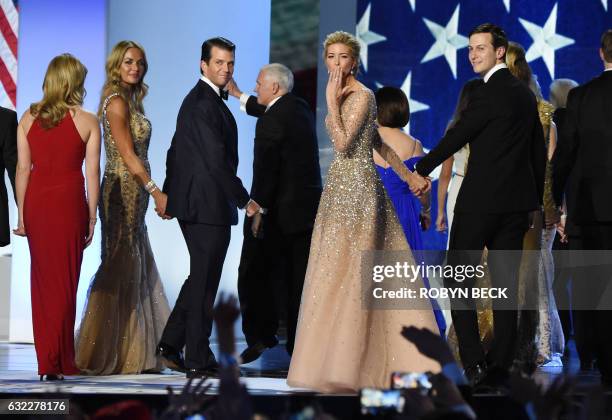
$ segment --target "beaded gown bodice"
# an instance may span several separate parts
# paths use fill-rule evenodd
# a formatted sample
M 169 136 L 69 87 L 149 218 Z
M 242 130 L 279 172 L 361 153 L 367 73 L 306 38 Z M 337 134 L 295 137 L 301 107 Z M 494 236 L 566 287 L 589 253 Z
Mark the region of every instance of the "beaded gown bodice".
M 106 157 L 100 200 L 100 209 L 103 233 L 103 253 L 112 251 L 120 244 L 133 243 L 134 235 L 142 234 L 145 227 L 144 218 L 148 207 L 149 195 L 129 171 L 122 158 L 117 147 L 106 113 L 109 102 L 117 93 L 108 96 L 104 104 L 102 117 L 104 146 Z M 150 167 L 148 159 L 148 150 L 152 131 L 150 121 L 142 114 L 138 112 L 131 112 L 129 118 L 129 125 L 135 153 L 142 162 L 146 170 L 150 175 Z

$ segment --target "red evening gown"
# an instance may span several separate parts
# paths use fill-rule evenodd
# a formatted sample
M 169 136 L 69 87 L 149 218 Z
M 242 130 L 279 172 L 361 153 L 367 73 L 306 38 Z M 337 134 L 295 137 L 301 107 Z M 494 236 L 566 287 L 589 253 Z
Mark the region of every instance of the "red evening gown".
M 31 255 L 31 294 L 33 329 L 39 374 L 79 374 L 74 361 L 74 331 L 77 289 L 86 235 L 88 230 L 88 212 L 82 168 L 86 149 L 71 116 L 68 112 L 58 125 L 49 129 L 43 129 L 39 120 L 35 120 L 27 136 L 31 154 L 32 168 L 24 200 L 24 222 Z

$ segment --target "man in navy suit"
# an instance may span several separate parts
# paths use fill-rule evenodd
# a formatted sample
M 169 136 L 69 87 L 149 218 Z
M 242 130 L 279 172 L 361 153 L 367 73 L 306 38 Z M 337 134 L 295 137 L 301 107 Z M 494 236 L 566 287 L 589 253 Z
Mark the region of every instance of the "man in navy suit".
M 163 190 L 168 196 L 166 209 L 157 209 L 158 213 L 177 218 L 190 255 L 190 274 L 182 287 L 159 344 L 158 352 L 166 361 L 169 367 L 178 370 L 187 370 L 187 377 L 199 377 L 209 374 L 217 368 L 217 363 L 209 345 L 209 339 L 212 329 L 212 311 L 230 238 L 230 227 L 238 222 L 237 209 L 245 209 L 249 217 L 261 210 L 259 205 L 252 201 L 237 174 L 238 159 L 237 128 L 235 120 L 224 101 L 228 96 L 223 89 L 233 76 L 235 45 L 225 38 L 217 37 L 205 41 L 202 46 L 201 67 L 202 77 L 185 98 L 178 113 L 176 129 L 167 157 L 167 169 Z M 180 352 L 184 345 L 185 351 L 184 367 Z
M 605 69 L 599 76 L 569 92 L 564 126 L 560 133 L 560 139 L 553 157 L 553 195 L 558 206 L 562 205 L 565 191 L 569 189 L 570 194 L 565 197 L 568 221 L 577 233 L 569 241 L 570 250 L 581 251 L 586 255 L 593 251 L 612 250 L 612 196 L 609 191 L 612 180 L 612 74 L 612 29 L 608 29 L 602 36 L 599 54 Z M 608 261 L 596 263 L 580 264 L 574 270 L 574 277 L 572 285 L 572 303 L 576 344 L 582 366 L 587 369 L 595 357 L 602 376 L 602 384 L 612 387 L 612 337 L 606 332 L 612 322 L 612 312 L 610 302 L 612 272 Z

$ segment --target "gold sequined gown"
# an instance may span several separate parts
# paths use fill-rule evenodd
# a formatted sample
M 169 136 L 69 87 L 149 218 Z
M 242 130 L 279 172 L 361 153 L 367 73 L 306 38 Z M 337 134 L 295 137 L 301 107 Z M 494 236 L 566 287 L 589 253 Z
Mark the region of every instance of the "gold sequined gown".
M 363 387 L 388 387 L 392 371 L 439 371 L 440 367 L 436 362 L 421 355 L 415 347 L 400 335 L 402 327 L 412 325 L 438 331 L 432 310 L 371 310 L 362 308 L 361 295 L 361 252 L 365 250 L 405 250 L 413 262 L 403 231 L 376 171 L 371 150 L 381 141 L 377 134 L 375 98 L 372 92 L 363 86 L 347 97 L 341 107 L 339 120 L 326 119 L 327 130 L 333 143 L 347 139 L 349 146 L 345 151 L 336 152 L 328 172 L 313 231 L 307 271 L 303 290 L 295 345 L 287 380 L 290 386 L 317 390 L 321 392 L 353 392 Z
M 104 106 L 103 129 L 106 163 L 102 185 L 99 207 L 102 235 L 101 264 L 90 285 L 86 306 L 77 336 L 76 349 L 76 364 L 84 373 L 93 375 L 128 374 L 159 370 L 163 368 L 155 356 L 155 349 L 170 311 L 150 245 L 145 222 L 145 216 L 150 196 L 129 172 L 116 147 L 105 112 L 109 101 L 114 94 L 106 98 Z M 151 133 L 150 121 L 141 113 L 131 113 L 129 123 L 136 153 L 150 173 L 147 155 Z

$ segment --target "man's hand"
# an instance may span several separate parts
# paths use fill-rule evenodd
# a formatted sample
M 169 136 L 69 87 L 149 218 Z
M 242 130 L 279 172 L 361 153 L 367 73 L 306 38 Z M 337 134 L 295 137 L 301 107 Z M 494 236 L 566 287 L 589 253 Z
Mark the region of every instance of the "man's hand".
M 232 78 L 227 84 L 224 89 L 227 90 L 228 94 L 236 98 L 240 98 L 243 92 L 241 91 L 240 90 L 236 83 L 234 79 Z
M 256 213 L 253 217 L 252 223 L 251 226 L 251 231 L 253 235 L 254 238 L 258 238 L 263 237 L 263 215 L 260 213 Z
M 248 203 L 246 207 L 246 213 L 247 217 L 251 217 L 260 212 L 261 206 L 253 200 L 251 198 Z

